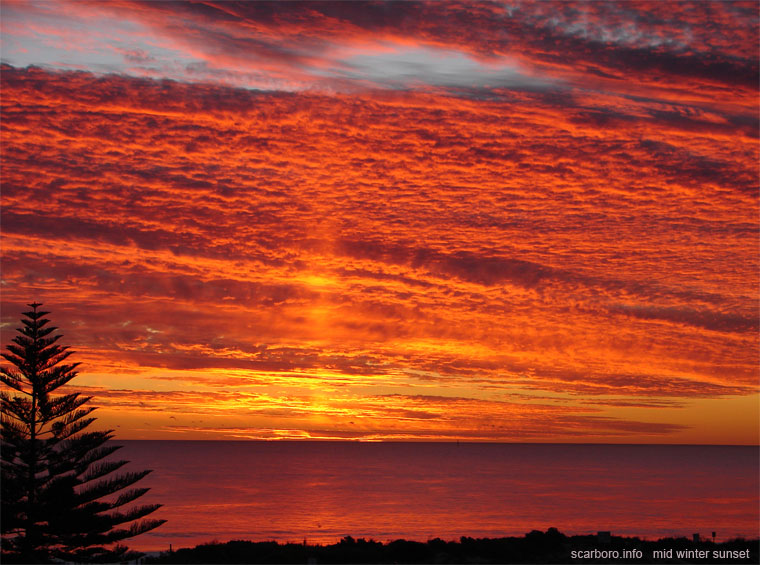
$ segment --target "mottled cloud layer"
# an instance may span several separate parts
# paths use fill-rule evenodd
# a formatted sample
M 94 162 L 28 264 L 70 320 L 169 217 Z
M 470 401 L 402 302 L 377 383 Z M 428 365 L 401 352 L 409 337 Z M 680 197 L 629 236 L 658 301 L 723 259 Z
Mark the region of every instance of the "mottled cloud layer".
M 127 437 L 198 437 L 636 441 L 703 441 L 708 428 L 721 430 L 710 442 L 757 442 L 757 427 L 744 407 L 758 390 L 757 5 L 738 3 L 558 3 L 497 4 L 481 3 L 7 3 L 3 5 L 2 132 L 2 339 L 7 344 L 25 302 L 43 301 L 86 367 L 80 379 Z

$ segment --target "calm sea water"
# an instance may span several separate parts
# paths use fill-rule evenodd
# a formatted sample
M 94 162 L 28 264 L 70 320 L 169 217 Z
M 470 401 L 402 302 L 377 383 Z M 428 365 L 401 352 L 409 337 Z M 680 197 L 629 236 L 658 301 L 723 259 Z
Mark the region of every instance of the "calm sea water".
M 594 533 L 599 530 L 650 538 L 717 532 L 717 540 L 738 536 L 757 537 L 760 527 L 759 447 L 410 443 L 123 441 L 118 455 L 131 461 L 127 469 L 154 469 L 140 484 L 153 489 L 140 500 L 164 504 L 153 516 L 169 520 L 163 527 L 131 540 L 130 548 L 153 550 L 190 546 L 213 540 L 242 539 L 332 543 L 347 535 L 384 541 L 400 538 L 424 541 L 432 538 L 499 537 L 556 527 L 566 534 Z

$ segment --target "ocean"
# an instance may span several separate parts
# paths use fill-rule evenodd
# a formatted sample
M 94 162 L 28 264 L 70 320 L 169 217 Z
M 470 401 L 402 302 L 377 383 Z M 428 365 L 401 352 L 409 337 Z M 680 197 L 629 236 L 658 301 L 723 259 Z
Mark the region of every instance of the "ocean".
M 131 462 L 124 470 L 153 469 L 138 485 L 152 488 L 139 502 L 164 504 L 151 516 L 168 520 L 162 527 L 127 541 L 131 548 L 147 551 L 193 546 L 205 542 L 238 539 L 288 542 L 333 543 L 347 535 L 385 541 L 402 538 L 421 541 L 432 539 L 457 540 L 461 537 L 503 537 L 556 527 L 567 535 L 595 533 L 599 530 L 651 539 L 669 536 L 716 535 L 717 542 L 735 537 L 757 537 L 760 530 L 760 447 L 712 446 L 303 442 L 163 441 L 116 441 L 124 447 L 115 454 Z

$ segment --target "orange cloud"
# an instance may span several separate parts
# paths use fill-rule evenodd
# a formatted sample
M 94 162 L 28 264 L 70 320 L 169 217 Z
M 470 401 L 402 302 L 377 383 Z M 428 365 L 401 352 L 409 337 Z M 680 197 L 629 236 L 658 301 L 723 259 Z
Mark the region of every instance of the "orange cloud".
M 640 99 L 619 93 L 596 94 L 571 86 L 555 91 L 493 91 L 488 99 L 446 93 L 369 91 L 359 94 L 256 92 L 224 87 L 5 66 L 2 70 L 3 209 L 3 343 L 7 343 L 25 302 L 43 301 L 84 364 L 82 386 L 96 386 L 105 410 L 125 409 L 135 416 L 124 436 L 146 434 L 138 415 L 165 434 L 219 433 L 229 437 L 466 438 L 484 440 L 562 440 L 685 441 L 697 399 L 757 394 L 757 251 L 756 120 L 739 99 L 733 104 Z M 186 414 L 182 423 L 165 422 L 161 413 Z M 732 427 L 721 441 L 740 442 Z M 198 414 L 213 419 L 203 424 L 190 422 Z

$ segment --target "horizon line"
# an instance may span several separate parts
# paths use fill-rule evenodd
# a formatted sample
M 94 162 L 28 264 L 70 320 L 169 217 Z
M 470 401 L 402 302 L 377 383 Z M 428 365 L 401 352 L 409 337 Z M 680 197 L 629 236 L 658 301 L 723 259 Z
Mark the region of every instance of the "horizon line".
M 485 445 L 558 445 L 589 446 L 661 446 L 676 447 L 680 446 L 693 447 L 755 447 L 760 448 L 760 444 L 709 444 L 687 443 L 649 443 L 633 442 L 629 443 L 611 442 L 571 442 L 549 441 L 545 442 L 533 441 L 520 442 L 498 441 L 419 440 L 363 440 L 338 438 L 333 440 L 324 438 L 312 439 L 303 438 L 299 439 L 268 439 L 260 438 L 212 439 L 198 438 L 194 439 L 124 438 L 112 438 L 116 443 L 128 441 L 157 442 L 175 442 L 258 443 L 340 443 L 363 444 L 417 444 L 421 443 L 438 444 L 451 444 L 458 445 L 462 444 Z

